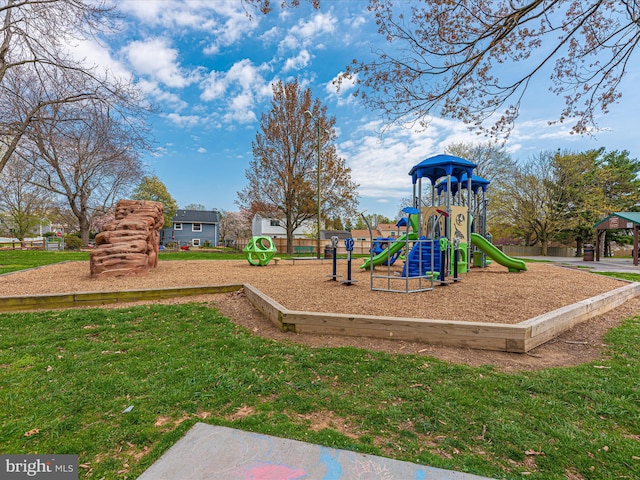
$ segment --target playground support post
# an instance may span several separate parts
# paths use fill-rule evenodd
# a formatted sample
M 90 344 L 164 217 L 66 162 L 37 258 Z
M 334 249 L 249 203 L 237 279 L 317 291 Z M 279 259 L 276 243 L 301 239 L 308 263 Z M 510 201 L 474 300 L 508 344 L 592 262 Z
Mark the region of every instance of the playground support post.
M 471 172 L 467 172 L 467 198 L 467 233 L 466 231 L 467 239 L 466 253 L 467 265 L 466 272 L 470 271 L 471 265 L 471 259 L 473 254 L 473 250 L 471 242 L 471 235 L 472 231 L 471 227 L 472 221 L 472 214 L 473 210 L 472 203 L 472 176 Z M 456 273 L 454 277 L 454 281 L 457 281 L 458 275 L 456 269 Z M 455 259 L 457 269 L 458 258 Z M 462 197 L 462 191 L 461 194 Z
M 354 246 L 354 242 L 353 238 L 345 238 L 345 247 L 347 251 L 347 279 L 342 281 L 343 284 L 349 286 L 358 281 L 352 279 L 352 253 Z
M 329 275 L 333 281 L 337 281 L 337 278 L 341 275 L 337 275 L 337 248 L 339 240 L 339 236 L 331 236 L 332 259 L 332 275 Z

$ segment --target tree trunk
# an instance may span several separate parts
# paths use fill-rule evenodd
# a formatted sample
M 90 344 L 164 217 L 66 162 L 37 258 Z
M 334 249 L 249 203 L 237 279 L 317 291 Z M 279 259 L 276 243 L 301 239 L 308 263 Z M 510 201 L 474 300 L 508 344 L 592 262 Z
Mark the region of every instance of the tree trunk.
M 577 237 L 576 240 L 576 256 L 579 257 L 583 255 L 582 251 L 583 247 L 583 241 L 582 237 Z
M 84 246 L 88 245 L 90 238 L 90 223 L 85 214 L 79 218 L 80 236 Z
M 288 255 L 293 253 L 293 229 L 290 223 L 291 222 L 287 222 L 286 229 L 286 247 Z

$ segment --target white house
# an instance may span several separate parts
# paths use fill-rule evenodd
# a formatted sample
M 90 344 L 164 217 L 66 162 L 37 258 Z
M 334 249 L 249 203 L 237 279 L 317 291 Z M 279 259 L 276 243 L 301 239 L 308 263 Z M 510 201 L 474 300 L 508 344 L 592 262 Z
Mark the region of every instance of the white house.
M 275 218 L 266 218 L 256 213 L 252 219 L 252 236 L 267 236 L 273 238 L 286 238 L 286 231 L 283 220 Z M 315 220 L 305 220 L 301 225 L 293 231 L 293 238 L 306 238 L 313 234 L 315 230 Z

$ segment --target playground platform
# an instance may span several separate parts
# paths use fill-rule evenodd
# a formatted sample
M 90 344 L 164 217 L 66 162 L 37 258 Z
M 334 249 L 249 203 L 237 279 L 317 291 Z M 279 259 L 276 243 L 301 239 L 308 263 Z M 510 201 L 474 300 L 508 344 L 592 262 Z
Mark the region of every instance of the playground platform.
M 430 467 L 372 455 L 363 454 L 229 428 L 197 423 L 157 461 L 140 476 L 139 480 L 220 480 L 273 479 L 291 480 L 300 479 L 311 480 L 368 479 L 425 480 L 429 479 L 448 480 L 489 480 L 485 477 Z

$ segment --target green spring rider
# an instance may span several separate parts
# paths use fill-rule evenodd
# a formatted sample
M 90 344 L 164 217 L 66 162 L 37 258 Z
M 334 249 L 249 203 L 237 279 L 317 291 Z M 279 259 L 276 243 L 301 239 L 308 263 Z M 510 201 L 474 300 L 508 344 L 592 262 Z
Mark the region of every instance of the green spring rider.
M 254 266 L 266 266 L 275 255 L 277 250 L 271 238 L 266 236 L 253 236 L 251 239 L 243 250 L 247 257 L 247 261 Z

